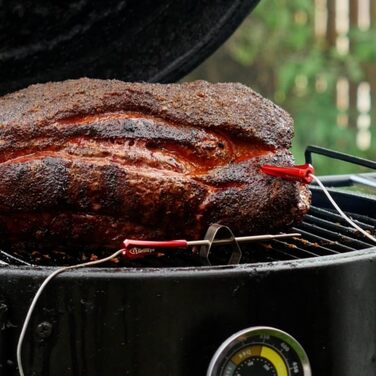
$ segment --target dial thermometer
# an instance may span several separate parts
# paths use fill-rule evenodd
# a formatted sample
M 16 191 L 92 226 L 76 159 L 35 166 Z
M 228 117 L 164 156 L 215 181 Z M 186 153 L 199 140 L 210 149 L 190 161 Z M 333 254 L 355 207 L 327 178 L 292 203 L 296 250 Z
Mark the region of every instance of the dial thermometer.
M 207 376 L 311 376 L 312 374 L 308 358 L 303 348 L 292 336 L 281 330 L 269 327 L 253 327 L 238 332 L 229 338 L 222 344 L 214 355 L 208 369 Z

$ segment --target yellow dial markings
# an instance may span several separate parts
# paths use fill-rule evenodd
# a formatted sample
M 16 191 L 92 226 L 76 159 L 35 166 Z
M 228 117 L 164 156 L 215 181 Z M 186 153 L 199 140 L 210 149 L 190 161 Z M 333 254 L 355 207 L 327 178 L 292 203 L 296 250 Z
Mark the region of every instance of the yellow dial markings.
M 288 370 L 284 361 L 282 357 L 273 349 L 267 346 L 256 345 L 252 345 L 244 348 L 237 352 L 231 359 L 232 363 L 233 363 L 237 366 L 238 365 L 247 359 L 251 357 L 258 356 L 265 358 L 271 362 L 276 370 L 278 376 L 288 376 Z
M 260 345 L 253 345 L 244 348 L 237 352 L 231 359 L 232 362 L 236 365 L 238 365 L 246 359 L 253 356 L 260 356 L 262 348 L 262 346 Z
M 275 350 L 271 348 L 266 346 L 262 346 L 261 352 L 260 356 L 265 358 L 269 360 L 272 363 L 276 370 L 278 376 L 288 376 L 288 371 L 285 363 L 282 357 Z

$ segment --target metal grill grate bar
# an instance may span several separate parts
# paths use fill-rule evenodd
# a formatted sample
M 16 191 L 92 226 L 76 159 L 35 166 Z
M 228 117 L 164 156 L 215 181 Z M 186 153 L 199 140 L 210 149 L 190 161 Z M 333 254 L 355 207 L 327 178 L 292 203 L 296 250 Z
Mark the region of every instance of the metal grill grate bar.
M 292 243 L 288 243 L 276 240 L 272 242 L 277 245 L 278 249 L 284 249 L 285 253 L 289 253 L 299 257 L 298 258 L 316 257 L 317 255 L 316 253 L 311 251 L 306 248 L 303 248 L 297 245 Z
M 294 230 L 299 231 L 302 235 L 304 238 L 323 246 L 337 251 L 340 253 L 355 251 L 357 249 L 343 244 L 339 242 L 340 238 L 339 239 L 337 235 L 337 240 L 333 239 L 333 240 L 314 234 L 309 231 L 306 230 L 301 227 L 297 228 L 294 228 Z
M 371 246 L 371 244 L 352 238 L 339 231 L 335 232 L 316 225 L 311 223 L 307 223 L 303 222 L 303 223 L 299 225 L 299 231 L 304 230 L 312 235 L 316 235 L 320 237 L 329 241 L 338 241 L 342 244 L 348 247 L 352 248 L 352 250 L 367 248 Z
M 243 251 L 244 260 L 242 261 L 249 262 L 272 261 L 279 260 L 284 260 L 299 259 L 299 256 L 295 254 L 288 250 L 284 250 L 274 246 L 273 247 L 271 242 L 267 243 L 255 244 L 253 248 L 247 247 L 246 248 L 242 247 Z
M 333 223 L 341 224 L 347 227 L 349 226 L 346 220 L 341 216 L 335 212 L 325 209 L 319 208 L 312 206 L 310 210 L 309 214 L 313 215 L 319 218 L 325 219 Z M 376 224 L 376 220 L 368 217 L 357 214 L 351 213 L 349 215 L 352 220 L 357 224 L 366 230 L 373 232 L 375 231 Z
M 351 212 L 351 216 L 354 221 L 359 224 L 359 223 L 370 231 L 374 234 L 376 233 L 376 219 L 371 218 L 360 214 L 352 213 Z
M 365 240 L 361 240 L 362 243 L 369 244 L 371 245 L 363 235 L 361 234 L 354 228 L 347 227 L 341 224 L 331 222 L 331 221 L 310 215 L 309 214 L 304 217 L 304 223 L 312 225 L 318 227 L 324 228 L 335 232 L 339 232 L 348 236 L 353 237 L 359 237 Z M 364 228 L 364 226 L 361 227 Z
M 323 246 L 316 242 L 311 242 L 306 239 L 304 237 L 296 239 L 297 242 L 303 244 L 300 246 L 304 247 L 302 246 L 309 248 L 312 252 L 316 254 L 316 256 L 323 256 L 335 254 L 340 253 L 340 252 L 330 248 Z

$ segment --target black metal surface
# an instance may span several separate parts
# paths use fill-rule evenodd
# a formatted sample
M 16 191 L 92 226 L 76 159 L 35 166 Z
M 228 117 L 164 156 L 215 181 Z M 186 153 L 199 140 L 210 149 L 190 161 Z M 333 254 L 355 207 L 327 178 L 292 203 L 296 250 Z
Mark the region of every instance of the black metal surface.
M 18 0 L 2 3 L 0 9 L 0 94 L 12 91 L 33 83 L 76 78 L 83 76 L 101 78 L 115 78 L 130 81 L 170 82 L 178 80 L 211 54 L 234 30 L 260 0 L 206 0 L 122 1 L 118 0 L 104 1 L 72 0 L 61 2 L 51 2 L 40 0 L 28 2 Z
M 77 272 L 62 276 L 51 284 L 38 305 L 28 333 L 24 353 L 25 369 L 29 375 L 141 375 L 179 376 L 204 375 L 212 355 L 224 339 L 239 330 L 250 326 L 269 325 L 285 330 L 297 338 L 307 351 L 315 376 L 374 376 L 376 333 L 375 321 L 376 303 L 374 287 L 376 282 L 376 250 L 348 255 L 283 263 L 272 265 L 202 269 L 198 270 L 136 271 L 99 271 Z M 26 304 L 48 271 L 6 270 L 0 269 L 1 289 L 10 299 L 12 320 L 18 327 L 7 330 L 8 347 L 14 350 L 20 325 L 26 312 Z M 6 366 L 9 370 L 1 375 L 17 375 L 14 366 Z M 46 333 L 43 328 L 47 325 L 52 328 Z M 7 360 L 14 361 L 14 351 Z M 9 291 L 20 291 L 16 296 Z
M 0 374 L 3 374 L 5 368 L 6 362 L 6 340 L 5 333 L 7 326 L 7 314 L 8 308 L 4 299 L 0 294 Z

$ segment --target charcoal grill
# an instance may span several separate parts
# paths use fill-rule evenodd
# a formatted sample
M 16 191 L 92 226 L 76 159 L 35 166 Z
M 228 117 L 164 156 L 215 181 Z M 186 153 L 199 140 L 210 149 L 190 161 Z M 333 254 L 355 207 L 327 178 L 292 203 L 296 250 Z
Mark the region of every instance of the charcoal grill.
M 44 376 L 93 376 L 112 375 L 205 376 L 214 353 L 228 337 L 247 328 L 273 327 L 288 333 L 297 339 L 306 352 L 315 376 L 375 376 L 376 369 L 376 247 L 350 227 L 333 210 L 320 189 L 312 184 L 313 206 L 300 225 L 286 230 L 301 232 L 302 238 L 258 243 L 242 247 L 243 257 L 240 265 L 225 265 L 229 252 L 226 247 L 216 250 L 211 266 L 203 266 L 199 257 L 187 251 L 171 252 L 162 257 L 151 256 L 132 262 L 121 260 L 103 267 L 72 271 L 61 275 L 48 286 L 37 305 L 26 336 L 23 351 L 24 368 L 27 375 Z M 32 83 L 84 76 L 165 82 L 177 80 L 210 54 L 235 28 L 258 1 L 254 0 L 225 2 L 221 0 L 131 1 L 90 2 L 72 0 L 60 5 L 38 1 L 28 4 L 16 1 L 4 6 L 0 14 L 1 46 L 0 51 L 0 92 L 5 93 Z M 73 264 L 90 259 L 91 255 L 76 251 L 69 258 L 59 253 L 26 255 L 2 250 L 0 254 L 0 376 L 17 376 L 15 351 L 20 330 L 29 304 L 42 281 L 60 264 Z M 376 187 L 376 173 L 358 175 L 332 176 L 323 178 L 340 207 L 366 230 L 375 234 L 376 196 L 341 190 L 355 183 Z M 368 161 L 368 167 L 374 167 L 374 162 Z M 350 158 L 333 154 L 341 159 Z

